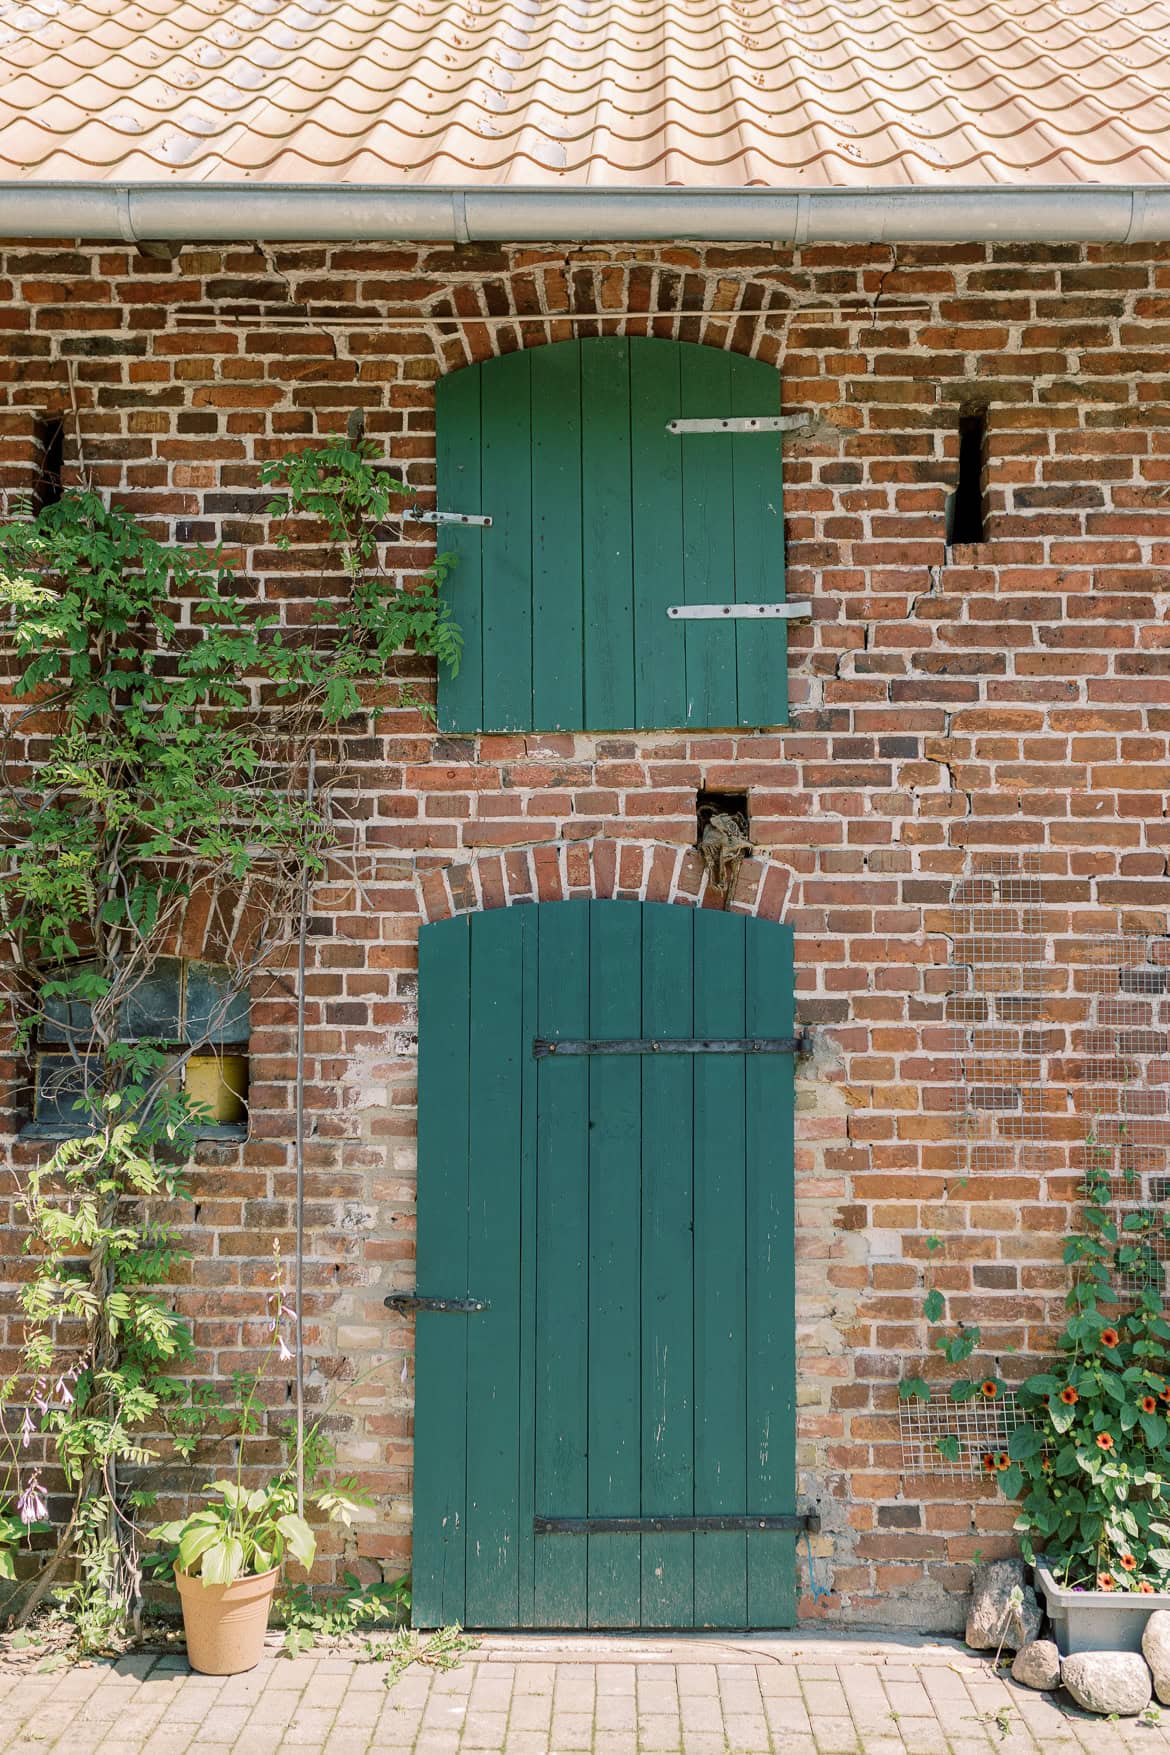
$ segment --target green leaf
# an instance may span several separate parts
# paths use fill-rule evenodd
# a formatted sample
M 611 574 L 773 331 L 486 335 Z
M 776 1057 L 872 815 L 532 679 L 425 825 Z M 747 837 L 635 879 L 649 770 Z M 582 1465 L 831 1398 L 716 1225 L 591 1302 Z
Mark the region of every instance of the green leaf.
M 958 1462 L 961 1450 L 959 1437 L 952 1434 L 945 1434 L 936 1439 L 935 1448 L 944 1459 L 951 1462 Z
M 288 1513 L 277 1519 L 276 1526 L 287 1542 L 290 1551 L 306 1571 L 310 1570 L 314 1562 L 316 1550 L 316 1539 L 312 1531 L 303 1518 L 294 1513 Z
M 936 1289 L 932 1289 L 925 1298 L 923 1308 L 927 1320 L 933 1323 L 941 1319 L 945 1311 L 945 1301 L 941 1293 Z
M 204 1584 L 230 1584 L 244 1572 L 244 1551 L 242 1543 L 236 1537 L 227 1537 L 205 1551 L 202 1561 L 201 1574 Z
M 923 1379 L 918 1377 L 901 1380 L 899 1387 L 899 1399 L 904 1401 L 911 1400 L 929 1401 L 931 1396 L 930 1385 Z

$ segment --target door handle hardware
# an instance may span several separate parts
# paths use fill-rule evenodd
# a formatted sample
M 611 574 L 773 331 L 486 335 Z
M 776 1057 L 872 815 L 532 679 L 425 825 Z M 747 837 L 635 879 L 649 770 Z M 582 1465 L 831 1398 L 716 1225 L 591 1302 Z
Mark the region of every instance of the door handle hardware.
M 533 1528 L 536 1535 L 666 1534 L 681 1533 L 748 1532 L 763 1530 L 806 1531 L 817 1534 L 822 1527 L 818 1512 L 784 1514 L 635 1517 L 552 1517 L 534 1516 Z
M 461 1299 L 449 1299 L 425 1296 L 415 1292 L 403 1292 L 389 1295 L 383 1300 L 386 1307 L 400 1313 L 434 1312 L 464 1314 L 480 1313 L 490 1308 L 488 1301 L 467 1298 Z

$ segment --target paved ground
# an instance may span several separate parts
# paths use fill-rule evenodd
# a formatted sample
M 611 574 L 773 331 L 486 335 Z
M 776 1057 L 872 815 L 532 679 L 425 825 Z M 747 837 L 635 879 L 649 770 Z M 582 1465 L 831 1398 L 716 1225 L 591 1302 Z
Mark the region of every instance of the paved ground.
M 222 1680 L 192 1675 L 180 1658 L 140 1656 L 43 1675 L 0 1674 L 0 1748 L 8 1755 L 61 1751 L 68 1755 L 261 1755 L 310 1750 L 332 1755 L 500 1755 L 804 1755 L 1021 1755 L 1170 1749 L 1170 1708 L 1159 1722 L 1095 1720 L 997 1677 L 988 1663 L 945 1641 L 794 1636 L 642 1640 L 493 1637 L 450 1673 L 414 1667 L 387 1689 L 384 1667 L 316 1653 L 291 1662 L 271 1652 L 254 1673 Z

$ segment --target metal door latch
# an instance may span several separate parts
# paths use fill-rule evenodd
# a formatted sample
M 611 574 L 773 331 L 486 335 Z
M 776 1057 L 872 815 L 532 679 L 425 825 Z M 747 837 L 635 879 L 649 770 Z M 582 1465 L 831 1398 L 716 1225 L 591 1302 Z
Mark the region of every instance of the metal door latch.
M 467 1298 L 461 1299 L 450 1299 L 430 1297 L 414 1292 L 403 1292 L 389 1295 L 384 1300 L 385 1306 L 400 1313 L 433 1312 L 468 1314 L 483 1312 L 490 1308 L 488 1301 Z

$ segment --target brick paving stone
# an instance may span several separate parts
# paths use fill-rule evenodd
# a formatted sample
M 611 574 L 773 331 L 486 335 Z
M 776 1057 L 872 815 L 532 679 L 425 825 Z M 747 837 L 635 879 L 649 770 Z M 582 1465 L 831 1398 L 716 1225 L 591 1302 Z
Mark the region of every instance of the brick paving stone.
M 529 1643 L 512 1656 L 500 1638 L 454 1672 L 410 1669 L 387 1689 L 385 1667 L 326 1653 L 291 1662 L 270 1654 L 248 1675 L 223 1679 L 193 1676 L 172 1656 L 133 1665 L 95 1664 L 49 1676 L 8 1676 L 0 1690 L 0 1755 L 229 1755 L 579 1755 L 865 1755 L 1156 1755 L 1170 1751 L 1170 1725 L 1130 1721 L 1106 1727 L 1062 1698 L 1020 1689 L 986 1663 L 928 1642 L 921 1662 L 905 1646 L 885 1651 L 870 1641 L 852 1662 L 841 1638 L 821 1653 L 775 1638 L 766 1656 L 749 1645 L 729 1658 L 726 1647 L 674 1640 L 623 1648 L 603 1639 L 597 1646 Z

